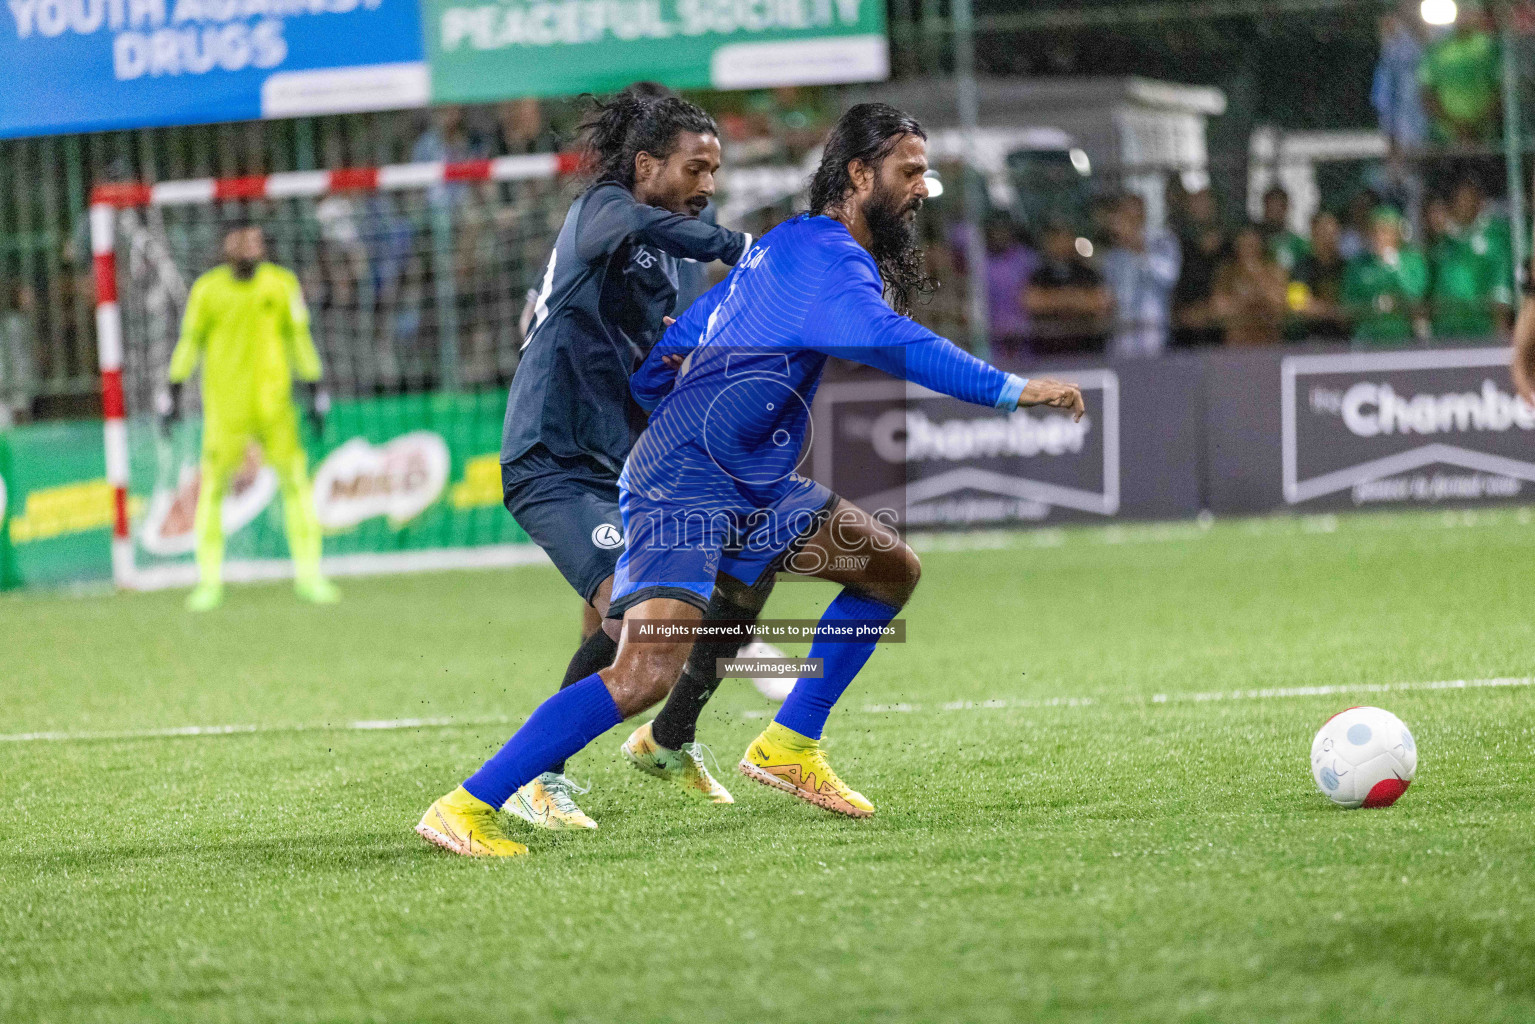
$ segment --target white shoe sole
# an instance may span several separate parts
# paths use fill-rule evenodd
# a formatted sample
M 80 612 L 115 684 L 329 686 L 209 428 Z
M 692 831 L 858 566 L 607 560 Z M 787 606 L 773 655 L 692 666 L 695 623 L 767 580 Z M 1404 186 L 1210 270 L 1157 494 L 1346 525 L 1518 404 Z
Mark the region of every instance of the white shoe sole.
M 748 778 L 759 783 L 793 795 L 806 802 L 833 813 L 857 819 L 865 819 L 873 816 L 873 812 L 835 804 L 830 798 L 803 790 L 743 759 L 738 764 L 739 771 Z
M 422 822 L 418 824 L 415 830 L 423 839 L 456 855 L 472 857 L 489 857 L 493 859 L 506 859 L 517 856 L 525 856 L 527 851 L 517 854 L 499 856 L 472 852 L 472 849 L 465 850 L 463 843 Z
M 414 830 L 425 840 L 454 854 L 465 856 L 476 856 L 465 850 L 458 841 L 421 822 Z

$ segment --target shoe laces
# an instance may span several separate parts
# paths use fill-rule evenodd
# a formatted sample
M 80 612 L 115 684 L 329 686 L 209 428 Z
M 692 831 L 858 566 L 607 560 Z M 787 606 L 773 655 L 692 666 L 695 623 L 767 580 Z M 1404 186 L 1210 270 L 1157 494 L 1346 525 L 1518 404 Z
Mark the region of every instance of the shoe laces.
M 505 833 L 501 826 L 496 813 L 493 809 L 482 810 L 478 808 L 467 811 L 470 827 L 470 837 L 483 841 L 510 840 L 509 836 Z
M 708 776 L 708 772 L 703 762 L 703 754 L 707 753 L 710 761 L 714 764 L 715 773 L 721 773 L 720 765 L 711 748 L 699 741 L 694 741 L 683 746 L 682 752 L 693 761 L 697 770 Z
M 824 749 L 818 745 L 811 750 L 806 752 L 806 760 L 812 765 L 819 777 L 821 782 L 831 784 L 838 792 L 846 792 L 851 790 L 830 765 Z
M 572 779 L 565 775 L 550 772 L 542 776 L 542 782 L 551 801 L 558 810 L 565 814 L 582 813 L 573 798 L 572 793 L 584 794 L 590 791 L 591 785 L 581 787 Z

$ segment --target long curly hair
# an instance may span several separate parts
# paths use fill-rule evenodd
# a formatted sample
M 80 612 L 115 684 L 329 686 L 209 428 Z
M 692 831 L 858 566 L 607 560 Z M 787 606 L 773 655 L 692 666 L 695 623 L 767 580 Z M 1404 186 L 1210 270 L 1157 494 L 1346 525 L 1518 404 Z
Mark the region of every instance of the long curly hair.
M 926 132 L 916 119 L 889 104 L 871 102 L 854 105 L 841 117 L 826 139 L 821 162 L 809 185 L 809 210 L 812 215 L 827 214 L 840 208 L 856 190 L 847 166 L 854 160 L 862 162 L 877 174 L 881 165 L 905 136 L 913 135 L 926 140 Z M 907 239 L 904 243 L 892 246 L 876 245 L 874 257 L 883 281 L 886 299 L 898 313 L 909 316 L 913 302 L 921 300 L 936 290 L 937 284 L 926 272 L 923 250 Z
M 611 180 L 632 189 L 635 182 L 635 156 L 642 151 L 664 161 L 675 149 L 678 135 L 684 132 L 719 135 L 719 129 L 713 118 L 701 108 L 674 95 L 656 93 L 659 88 L 649 83 L 638 83 L 603 101 L 590 94 L 581 97 L 591 108 L 580 126 L 580 139 L 588 164 L 599 180 Z

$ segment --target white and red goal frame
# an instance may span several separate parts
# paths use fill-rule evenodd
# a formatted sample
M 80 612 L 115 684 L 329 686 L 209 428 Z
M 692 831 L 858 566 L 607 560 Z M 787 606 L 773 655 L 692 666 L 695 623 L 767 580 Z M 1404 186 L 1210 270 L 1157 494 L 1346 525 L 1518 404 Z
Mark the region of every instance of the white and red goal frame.
M 112 489 L 114 506 L 111 559 L 114 583 L 130 590 L 191 583 L 190 566 L 173 573 L 147 573 L 137 567 L 129 519 L 129 448 L 123 379 L 124 335 L 118 296 L 116 248 L 116 214 L 123 209 L 214 204 L 229 201 L 315 197 L 333 194 L 423 189 L 446 183 L 499 182 L 551 179 L 576 173 L 582 165 L 579 153 L 561 152 L 455 162 L 429 162 L 314 171 L 298 171 L 229 178 L 204 178 L 153 183 L 116 183 L 97 186 L 90 196 L 90 228 L 96 298 L 96 319 L 103 414 L 106 479 Z M 327 570 L 337 574 L 515 564 L 539 560 L 542 554 L 531 544 L 503 552 L 480 549 L 349 556 L 327 561 Z M 277 577 L 287 572 L 284 564 L 229 574 L 232 580 Z

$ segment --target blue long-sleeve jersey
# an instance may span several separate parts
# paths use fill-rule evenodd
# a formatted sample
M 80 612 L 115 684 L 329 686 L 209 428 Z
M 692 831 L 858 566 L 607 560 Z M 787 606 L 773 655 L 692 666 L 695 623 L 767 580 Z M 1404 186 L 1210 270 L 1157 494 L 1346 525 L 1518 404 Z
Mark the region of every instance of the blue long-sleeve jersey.
M 625 470 L 625 486 L 659 498 L 687 497 L 701 504 L 744 504 L 766 507 L 790 484 L 809 423 L 810 406 L 829 355 L 857 361 L 964 401 L 1006 409 L 1014 408 L 1027 381 L 979 360 L 914 321 L 895 313 L 883 298 L 881 280 L 874 260 L 840 222 L 823 216 L 799 216 L 768 232 L 720 283 L 694 303 L 656 345 L 630 383 L 638 404 L 652 411 L 649 425 L 631 454 Z M 667 354 L 688 354 L 685 372 L 676 376 L 662 361 Z

